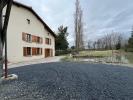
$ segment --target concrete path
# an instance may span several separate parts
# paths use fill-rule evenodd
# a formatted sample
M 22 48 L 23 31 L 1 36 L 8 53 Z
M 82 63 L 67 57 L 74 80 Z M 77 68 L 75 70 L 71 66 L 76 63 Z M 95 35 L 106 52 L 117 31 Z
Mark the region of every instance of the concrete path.
M 10 63 L 8 64 L 8 68 L 13 68 L 22 66 L 35 64 L 44 63 L 58 62 L 62 59 L 60 58 L 63 58 L 63 56 L 54 56 L 56 57 L 51 57 L 47 58 L 34 60 L 30 61 L 21 62 L 15 63 Z

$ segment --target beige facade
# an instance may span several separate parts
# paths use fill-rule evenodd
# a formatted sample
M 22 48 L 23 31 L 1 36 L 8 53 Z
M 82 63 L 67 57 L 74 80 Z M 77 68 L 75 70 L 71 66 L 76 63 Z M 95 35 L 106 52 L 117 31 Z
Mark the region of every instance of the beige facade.
M 35 59 L 40 59 L 46 57 L 46 50 L 44 49 L 48 49 L 52 50 L 52 53 L 48 56 L 55 56 L 55 36 L 52 32 L 51 34 L 52 30 L 46 25 L 44 24 L 40 18 L 39 16 L 39 19 L 37 14 L 30 8 L 28 8 L 23 5 L 15 3 L 16 4 L 13 4 L 10 17 L 8 29 L 7 34 L 7 45 L 8 61 L 11 62 L 16 62 L 27 61 Z M 38 43 L 34 42 L 31 41 L 30 43 L 23 40 L 23 34 L 21 33 L 27 33 L 31 35 L 32 36 L 37 36 L 42 38 L 42 43 Z M 41 48 L 42 50 L 42 54 L 38 55 L 32 55 L 32 48 Z M 31 47 L 31 55 L 29 56 L 24 56 L 24 47 Z M 46 44 L 46 38 L 52 39 L 51 40 L 51 44 Z

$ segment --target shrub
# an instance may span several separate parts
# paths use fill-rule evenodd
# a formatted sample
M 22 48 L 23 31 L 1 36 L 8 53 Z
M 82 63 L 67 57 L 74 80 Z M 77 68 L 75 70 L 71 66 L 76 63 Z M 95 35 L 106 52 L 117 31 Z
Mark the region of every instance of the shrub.
M 129 52 L 133 52 L 133 48 L 127 48 L 126 51 Z
M 56 50 L 55 53 L 56 56 L 58 56 L 66 54 L 70 54 L 71 52 L 71 50 Z

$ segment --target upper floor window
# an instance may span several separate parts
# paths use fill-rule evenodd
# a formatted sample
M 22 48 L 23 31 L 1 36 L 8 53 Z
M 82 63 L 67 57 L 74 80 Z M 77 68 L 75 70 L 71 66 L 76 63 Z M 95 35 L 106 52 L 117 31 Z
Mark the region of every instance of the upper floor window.
M 32 42 L 41 43 L 42 45 L 43 41 L 43 38 L 41 37 L 32 35 Z
M 27 42 L 32 42 L 31 39 L 32 38 L 31 34 L 25 33 L 23 31 L 22 35 L 22 39 Z
M 51 45 L 51 39 L 47 38 L 46 37 L 45 42 L 46 44 Z
M 42 45 L 43 41 L 43 38 L 38 36 L 36 36 L 26 33 L 23 32 L 22 35 L 22 40 L 30 43 L 33 42 L 37 43 L 41 43 Z

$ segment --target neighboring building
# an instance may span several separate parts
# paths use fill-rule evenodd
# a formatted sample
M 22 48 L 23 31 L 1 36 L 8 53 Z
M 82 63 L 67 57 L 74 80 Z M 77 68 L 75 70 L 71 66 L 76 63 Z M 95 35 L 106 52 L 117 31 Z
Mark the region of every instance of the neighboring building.
M 11 12 L 8 29 L 7 32 L 7 49 L 8 61 L 11 62 L 16 62 L 27 61 L 35 59 L 39 59 L 47 57 L 55 56 L 55 39 L 56 35 L 54 33 L 49 27 L 37 14 L 32 8 L 17 2 L 13 2 L 13 6 L 12 7 Z

